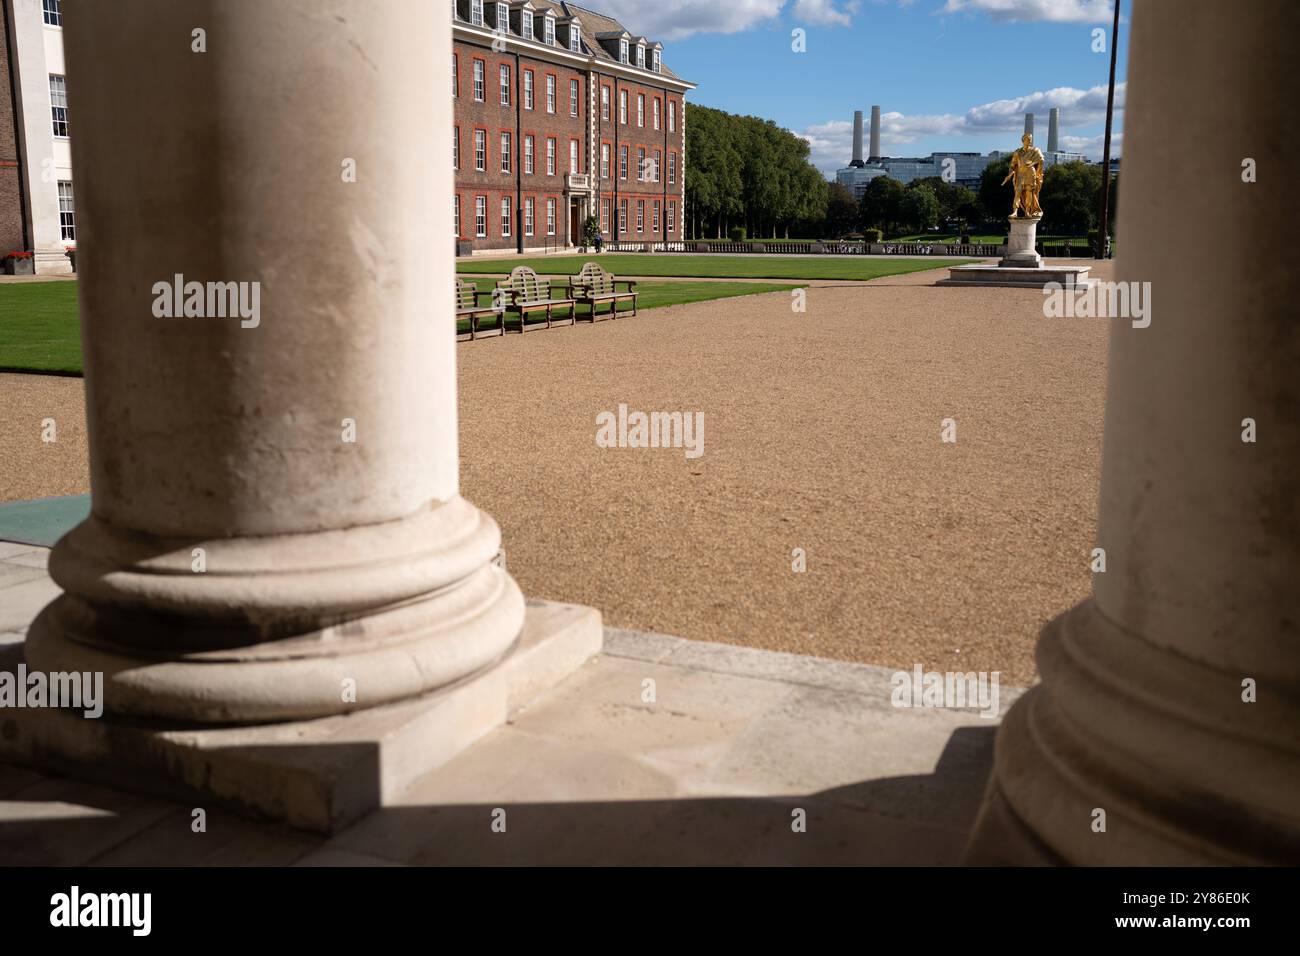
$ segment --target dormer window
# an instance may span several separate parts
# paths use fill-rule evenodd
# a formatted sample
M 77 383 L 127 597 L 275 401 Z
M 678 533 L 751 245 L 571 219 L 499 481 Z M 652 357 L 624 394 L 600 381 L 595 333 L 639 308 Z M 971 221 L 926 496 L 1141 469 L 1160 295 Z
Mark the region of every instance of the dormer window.
M 579 24 L 573 23 L 569 29 L 569 46 L 571 51 L 576 52 L 581 52 L 581 30 Z
M 555 21 L 552 16 L 548 15 L 544 17 L 544 44 L 554 46 L 555 44 Z
M 495 4 L 495 26 L 497 31 L 504 34 L 509 32 L 509 28 L 508 5 L 502 1 Z
M 619 62 L 626 65 L 629 61 L 629 42 L 625 39 L 620 39 L 619 44 Z
M 637 47 L 636 62 L 637 67 L 644 69 L 645 67 L 645 55 L 646 49 L 644 44 L 638 43 Z
M 531 12 L 526 9 L 521 11 L 521 34 L 523 38 L 531 40 L 534 39 L 533 24 L 533 20 Z
M 483 4 L 484 0 L 471 0 L 470 5 L 470 24 L 481 27 L 484 23 L 484 13 Z
M 661 73 L 661 67 L 660 52 L 657 50 L 652 50 L 652 67 L 654 73 Z

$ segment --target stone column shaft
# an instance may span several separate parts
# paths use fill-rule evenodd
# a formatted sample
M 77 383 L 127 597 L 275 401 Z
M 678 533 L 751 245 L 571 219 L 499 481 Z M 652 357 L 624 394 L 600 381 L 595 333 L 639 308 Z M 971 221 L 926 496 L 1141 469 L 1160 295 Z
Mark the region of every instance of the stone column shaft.
M 200 3 L 138 0 L 125 4 L 67 2 L 66 28 L 80 242 L 88 251 L 80 285 L 93 496 L 92 516 L 55 546 L 50 574 L 68 592 L 39 617 L 29 636 L 28 657 L 44 670 L 105 669 L 109 712 L 201 721 L 255 722 L 320 716 L 422 693 L 492 663 L 514 642 L 524 614 L 514 581 L 491 564 L 500 536 L 492 520 L 459 497 L 452 291 L 450 29 L 446 7 L 392 0 L 231 0 Z M 353 702 L 339 688 L 355 681 Z
M 971 861 L 1113 864 L 1300 863 L 1300 427 L 1300 314 L 1295 307 L 1295 269 L 1285 256 L 1299 202 L 1294 174 L 1300 123 L 1287 101 L 1300 8 L 1290 0 L 1259 0 L 1247 9 L 1220 4 L 1142 4 L 1133 12 L 1117 279 L 1145 285 L 1150 326 L 1114 319 L 1106 412 L 1098 546 L 1106 549 L 1106 571 L 1095 576 L 1093 598 L 1047 625 L 1037 649 L 1043 683 L 1015 704 L 1000 731 L 991 794 L 971 842 Z M 1214 62 L 1213 71 L 1187 70 L 1195 62 Z M 1168 236 L 1206 237 L 1169 243 Z M 1243 441 L 1250 419 L 1255 441 Z

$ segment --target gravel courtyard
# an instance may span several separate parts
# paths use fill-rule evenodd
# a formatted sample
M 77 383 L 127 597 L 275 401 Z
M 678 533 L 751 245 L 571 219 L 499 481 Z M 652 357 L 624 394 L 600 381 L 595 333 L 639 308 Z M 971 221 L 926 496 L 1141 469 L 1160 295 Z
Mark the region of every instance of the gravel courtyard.
M 865 283 L 814 282 L 800 314 L 787 291 L 652 310 L 637 317 L 460 344 L 462 494 L 493 514 L 502 527 L 509 568 L 529 596 L 595 605 L 608 625 L 903 668 L 1001 671 L 1004 683 L 1027 684 L 1034 678 L 1033 644 L 1041 624 L 1088 594 L 1100 460 L 1108 321 L 1099 319 L 1045 319 L 1038 291 L 932 287 L 933 271 Z M 81 379 L 4 374 L 0 376 L 0 501 L 88 491 Z M 689 460 L 682 449 L 601 448 L 596 444 L 597 415 L 622 404 L 634 411 L 704 412 L 704 455 Z M 58 420 L 58 444 L 40 442 L 40 421 Z M 957 443 L 939 441 L 944 418 L 956 420 Z M 806 553 L 806 572 L 791 569 L 797 547 Z M 1109 262 L 1093 274 L 1109 277 Z

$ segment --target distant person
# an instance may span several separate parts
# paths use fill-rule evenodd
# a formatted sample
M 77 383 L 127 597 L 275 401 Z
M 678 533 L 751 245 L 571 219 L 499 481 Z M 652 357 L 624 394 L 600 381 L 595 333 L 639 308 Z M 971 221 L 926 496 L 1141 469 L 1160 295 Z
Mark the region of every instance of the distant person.
M 595 237 L 595 250 L 598 255 L 601 251 L 603 243 L 603 236 L 598 232 Z

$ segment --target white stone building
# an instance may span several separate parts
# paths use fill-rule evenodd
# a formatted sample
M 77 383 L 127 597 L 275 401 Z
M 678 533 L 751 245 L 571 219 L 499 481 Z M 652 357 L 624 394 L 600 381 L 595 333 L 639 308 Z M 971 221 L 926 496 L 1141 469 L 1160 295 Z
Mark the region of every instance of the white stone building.
M 70 273 L 73 267 L 66 250 L 76 247 L 76 234 L 72 164 L 60 0 L 7 0 L 3 7 L 7 19 L 5 32 L 9 40 L 10 68 L 13 77 L 15 121 L 23 185 L 21 199 L 28 243 L 35 254 L 35 269 L 38 274 Z

